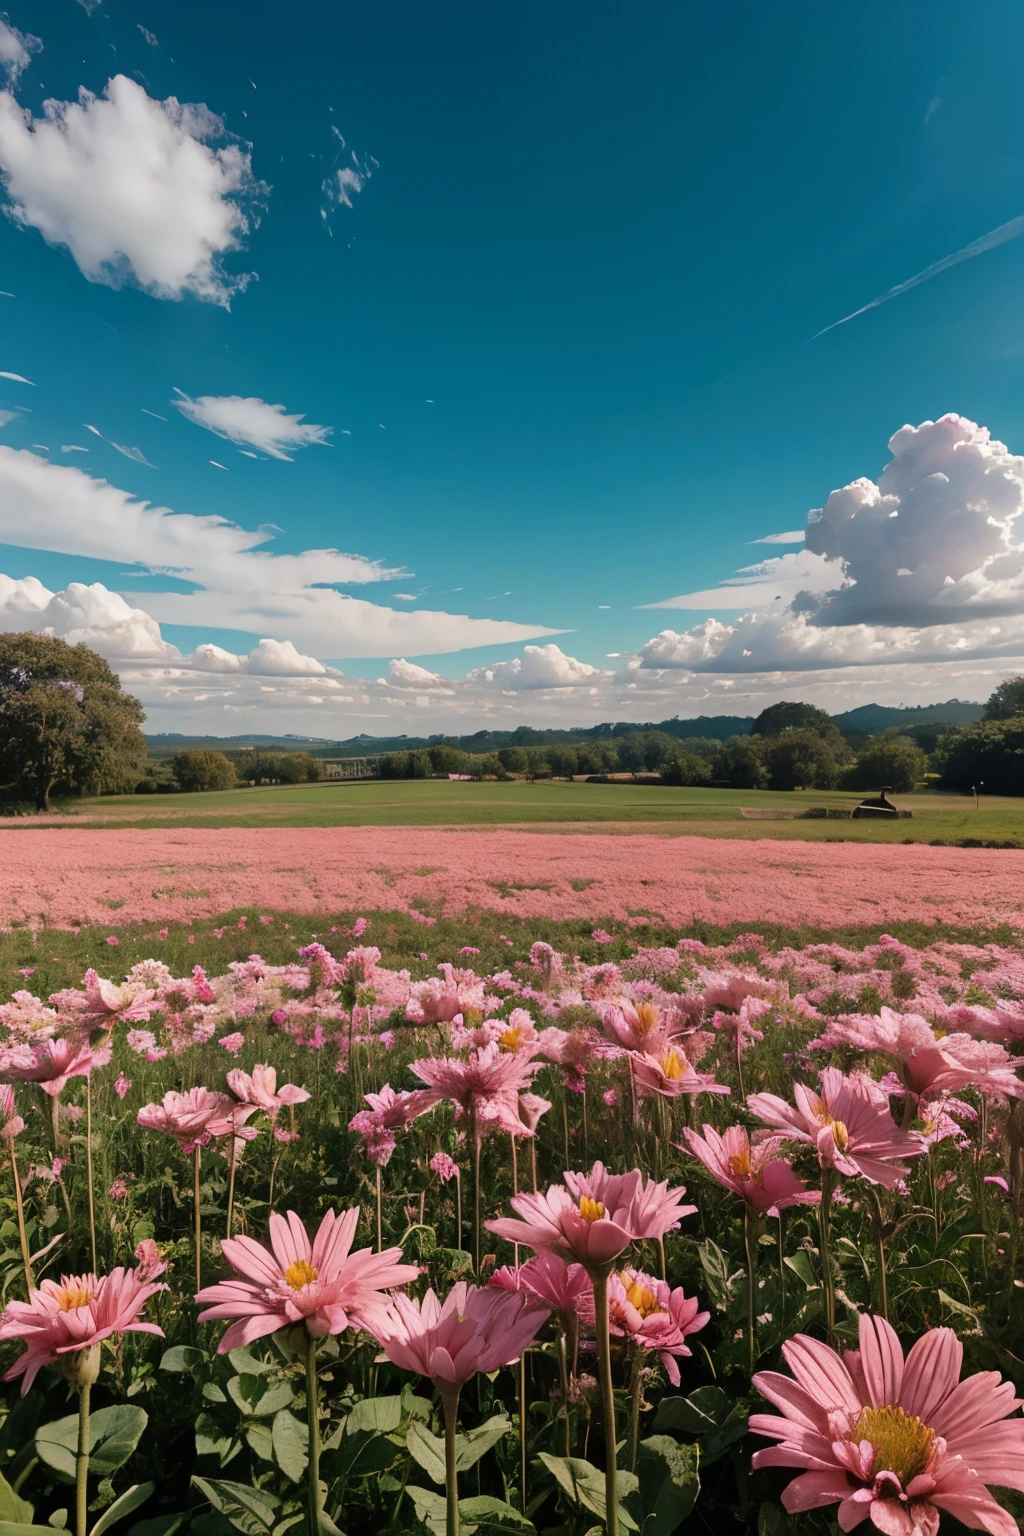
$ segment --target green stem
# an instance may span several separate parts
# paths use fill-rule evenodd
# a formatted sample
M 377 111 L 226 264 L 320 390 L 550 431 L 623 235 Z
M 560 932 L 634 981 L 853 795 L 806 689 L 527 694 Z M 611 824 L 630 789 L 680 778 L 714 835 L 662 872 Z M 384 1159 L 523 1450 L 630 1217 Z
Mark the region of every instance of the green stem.
M 460 1253 L 463 1249 L 462 1195 L 461 1182 L 461 1171 L 457 1168 L 455 1173 L 456 1205 L 456 1248 Z
M 19 1238 L 28 1298 L 32 1297 L 35 1287 L 25 1221 L 22 1191 L 15 1153 L 13 1136 L 8 1142 L 15 1196 Z
M 200 1199 L 200 1178 L 201 1148 L 197 1145 L 194 1150 L 193 1158 L 194 1162 L 193 1186 L 194 1222 L 194 1259 L 196 1292 L 202 1289 L 201 1266 L 201 1222 Z
M 527 1435 L 527 1397 L 526 1354 L 525 1349 L 518 1363 L 519 1431 L 520 1467 L 520 1508 L 525 1517 L 527 1507 L 527 1466 L 528 1458 Z
M 382 1250 L 382 1166 L 377 1162 L 376 1168 L 376 1249 L 379 1254 Z
M 737 1021 L 735 1048 L 736 1067 L 738 1083 L 739 1097 L 745 1103 L 746 1099 L 742 1061 L 741 1030 Z
M 631 1423 L 631 1458 L 630 1463 L 631 1471 L 635 1476 L 638 1458 L 640 1409 L 643 1393 L 642 1370 L 642 1353 L 634 1348 L 632 1352 L 631 1371 L 631 1397 L 630 1401 Z
M 744 1235 L 746 1263 L 748 1370 L 749 1375 L 753 1376 L 756 1362 L 756 1297 L 757 1275 L 757 1234 L 758 1217 L 748 1204 L 744 1213 Z
M 442 1390 L 444 1412 L 446 1512 L 446 1536 L 459 1536 L 460 1524 L 457 1476 L 457 1432 L 459 1387 L 449 1387 Z
M 612 1380 L 608 1298 L 608 1276 L 602 1272 L 592 1276 L 594 1293 L 598 1363 L 605 1436 L 605 1475 L 606 1529 L 609 1536 L 619 1536 L 617 1481 L 617 1446 L 614 1393 Z
M 477 1126 L 475 1113 L 473 1114 L 471 1124 L 471 1144 L 473 1191 L 473 1251 L 474 1273 L 479 1281 L 480 1269 L 480 1211 L 481 1193 L 480 1182 L 481 1136 Z
M 78 1443 L 76 1463 L 76 1536 L 87 1536 L 88 1520 L 88 1495 L 89 1447 L 90 1385 L 86 1384 L 79 1388 L 79 1412 Z
M 319 1536 L 321 1528 L 322 1502 L 320 1479 L 320 1446 L 317 1368 L 316 1362 L 317 1340 L 311 1336 L 307 1339 L 306 1372 L 306 1394 L 308 1449 L 308 1462 L 307 1473 L 309 1536 Z
M 881 1313 L 885 1321 L 889 1322 L 889 1311 L 883 1216 L 880 1199 L 877 1188 L 869 1183 L 868 1187 L 872 1208 L 872 1222 L 874 1233 L 880 1289 L 880 1301 Z
M 572 1453 L 571 1446 L 571 1430 L 569 1392 L 570 1388 L 569 1379 L 566 1340 L 564 1328 L 558 1328 L 558 1344 L 559 1366 L 562 1407 L 565 1423 L 565 1457 L 570 1457 Z
M 92 1119 L 91 1106 L 91 1076 L 86 1074 L 86 1155 L 88 1198 L 92 1267 L 93 1275 L 97 1273 L 97 1251 L 93 1179 Z
M 825 1169 L 822 1175 L 822 1195 L 819 1210 L 820 1250 L 826 1318 L 827 1339 L 830 1346 L 834 1344 L 836 1302 L 834 1276 L 830 1248 L 831 1205 L 836 1183 L 836 1174 L 830 1169 Z
M 226 1226 L 226 1236 L 229 1240 L 232 1235 L 235 1186 L 237 1158 L 237 1140 L 233 1134 L 230 1139 L 229 1168 Z

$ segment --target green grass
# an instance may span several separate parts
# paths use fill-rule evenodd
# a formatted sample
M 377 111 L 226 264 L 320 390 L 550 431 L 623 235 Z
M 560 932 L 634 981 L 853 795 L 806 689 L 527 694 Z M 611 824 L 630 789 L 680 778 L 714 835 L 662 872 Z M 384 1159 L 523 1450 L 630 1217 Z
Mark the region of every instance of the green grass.
M 365 782 L 266 787 L 184 795 L 108 797 L 68 803 L 60 825 L 120 828 L 167 827 L 359 826 L 364 825 L 433 826 L 586 823 L 660 828 L 665 834 L 820 840 L 958 842 L 966 838 L 1024 844 L 1024 799 L 990 797 L 976 813 L 973 798 L 932 793 L 894 797 L 897 804 L 914 812 L 910 822 L 749 820 L 741 816 L 741 808 L 792 812 L 814 806 L 854 807 L 862 796 L 847 792 L 780 792 L 552 782 L 369 781 Z M 10 828 L 38 825 L 33 817 L 5 821 Z

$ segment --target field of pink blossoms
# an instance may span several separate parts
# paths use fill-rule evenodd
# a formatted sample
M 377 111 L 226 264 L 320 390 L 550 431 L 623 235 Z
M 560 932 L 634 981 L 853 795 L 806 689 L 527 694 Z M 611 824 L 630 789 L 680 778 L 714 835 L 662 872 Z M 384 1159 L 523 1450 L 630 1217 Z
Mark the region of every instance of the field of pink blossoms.
M 544 831 L 407 828 L 264 829 L 190 830 L 0 830 L 0 924 L 67 926 L 104 921 L 116 910 L 119 921 L 187 920 L 241 907 L 314 913 L 342 909 L 403 909 L 438 916 L 485 908 L 525 918 L 653 916 L 671 925 L 732 922 L 806 924 L 822 928 L 941 920 L 951 925 L 1024 925 L 1024 864 L 1018 851 L 915 846 L 802 843 Z
M 387 965 L 371 938 L 387 916 L 331 926 L 330 949 L 269 914 L 234 925 L 236 943 L 272 942 L 283 963 L 222 955 L 217 973 L 193 962 L 228 935 L 81 933 L 95 964 L 48 994 L 38 983 L 69 935 L 21 934 L 28 961 L 0 1003 L 0 1371 L 1 1536 L 179 1536 L 474 1536 L 705 1536 L 826 1536 L 857 1529 L 895 1536 L 1018 1535 L 1024 1508 L 1024 1422 L 1014 1384 L 1024 1377 L 1024 1286 L 1020 1263 L 1024 1167 L 1024 948 L 987 942 L 774 945 L 754 931 L 714 946 L 689 937 L 652 944 L 622 933 L 598 963 L 500 934 L 488 963 L 471 943 L 437 964 L 424 948 Z M 442 929 L 407 925 L 425 945 Z

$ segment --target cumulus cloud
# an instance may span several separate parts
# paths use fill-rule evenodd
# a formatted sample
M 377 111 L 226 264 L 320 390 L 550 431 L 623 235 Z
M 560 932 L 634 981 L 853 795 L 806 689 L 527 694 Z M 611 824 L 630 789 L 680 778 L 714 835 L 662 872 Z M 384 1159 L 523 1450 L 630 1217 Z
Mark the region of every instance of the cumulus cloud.
M 495 684 L 512 691 L 587 687 L 611 680 L 614 676 L 613 672 L 595 667 L 563 653 L 556 643 L 541 646 L 527 645 L 521 657 L 470 671 L 467 682 Z
M 743 610 L 753 603 L 789 603 L 800 593 L 806 592 L 823 594 L 833 589 L 842 578 L 823 556 L 803 551 L 769 559 L 741 569 L 716 587 L 683 594 L 642 606 L 649 609 Z
M 294 450 L 314 444 L 326 444 L 332 429 L 303 421 L 302 413 L 289 414 L 284 406 L 270 404 L 257 397 L 224 396 L 202 396 L 193 399 L 178 389 L 179 398 L 171 402 L 190 421 L 237 445 L 247 444 L 281 460 L 291 461 L 289 449 Z
M 0 19 L 0 78 L 5 78 L 11 87 L 16 85 L 22 72 L 30 64 L 32 55 L 42 49 L 43 45 L 39 38 L 31 34 L 23 34 L 19 30 Z
M 764 562 L 729 583 L 752 602 L 732 625 L 710 619 L 687 631 L 664 630 L 639 650 L 640 671 L 674 670 L 737 675 L 940 664 L 1018 656 L 1024 648 L 1024 545 L 1016 540 L 1024 528 L 1024 457 L 1013 454 L 983 427 L 953 414 L 917 426 L 903 426 L 889 441 L 892 458 L 875 481 L 864 476 L 831 493 L 824 506 L 809 512 L 805 551 Z M 651 606 L 723 608 L 720 588 Z M 789 601 L 780 604 L 771 594 L 781 586 Z
M 325 677 L 329 670 L 316 658 L 301 654 L 291 642 L 264 638 L 246 655 L 237 655 L 212 644 L 200 644 L 190 659 L 193 666 L 200 670 L 225 673 L 243 673 L 262 676 L 291 677 L 312 676 Z
M 159 625 L 146 613 L 129 605 L 120 595 L 99 584 L 70 583 L 64 591 L 53 593 L 34 577 L 13 580 L 0 572 L 0 631 L 15 632 L 27 629 L 64 639 L 72 644 L 83 643 L 113 660 L 124 659 L 170 661 L 181 656 L 176 648 L 163 640 Z
M 254 179 L 248 150 L 227 139 L 223 122 L 204 106 L 154 100 L 134 81 L 120 74 L 109 81 L 101 98 L 82 88 L 77 102 L 45 101 L 41 119 L 20 108 L 10 91 L 0 92 L 0 170 L 7 193 L 9 215 L 22 225 L 38 229 L 49 244 L 66 247 L 88 280 L 117 287 L 130 278 L 155 297 L 180 300 L 186 293 L 226 307 L 248 279 L 225 272 L 221 258 L 239 248 L 249 229 L 253 204 L 269 190 Z
M 446 681 L 440 675 L 403 658 L 397 658 L 390 662 L 388 683 L 394 687 L 406 689 L 442 688 L 447 686 Z

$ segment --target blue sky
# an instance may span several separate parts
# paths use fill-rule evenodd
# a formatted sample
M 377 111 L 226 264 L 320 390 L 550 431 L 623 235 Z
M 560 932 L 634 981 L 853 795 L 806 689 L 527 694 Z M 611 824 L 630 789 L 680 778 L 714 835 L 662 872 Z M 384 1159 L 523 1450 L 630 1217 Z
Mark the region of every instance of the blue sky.
M 32 381 L 0 380 L 0 628 L 48 628 L 98 645 L 147 704 L 154 727 L 342 732 L 409 715 L 418 730 L 502 719 L 581 720 L 733 711 L 796 693 L 835 708 L 874 699 L 981 697 L 1024 656 L 1021 496 L 1024 479 L 1024 240 L 1007 237 L 823 335 L 819 331 L 1024 214 L 1020 159 L 1024 113 L 1014 65 L 1024 39 L 1019 6 L 894 5 L 691 8 L 672 3 L 517 6 L 379 4 L 356 11 L 300 0 L 283 15 L 233 4 L 29 0 L 5 13 L 9 94 L 0 117 L 0 164 L 9 216 L 0 222 L 0 369 Z M 939 499 L 904 473 L 896 532 L 919 524 L 911 555 L 869 508 L 809 551 L 795 537 L 835 489 L 883 472 L 894 432 L 959 416 L 905 447 L 948 486 Z M 274 536 L 258 547 L 272 558 L 331 548 L 359 558 L 358 564 L 261 560 L 207 522 L 142 536 L 128 499 Z M 753 588 L 714 590 L 740 568 L 783 556 Z M 948 473 L 947 457 L 998 489 L 979 524 L 976 481 Z M 301 420 L 267 448 L 268 405 Z M 780 549 L 751 542 L 784 531 L 795 539 Z M 368 606 L 340 604 L 318 581 Z M 234 441 L 207 429 L 230 418 Z

